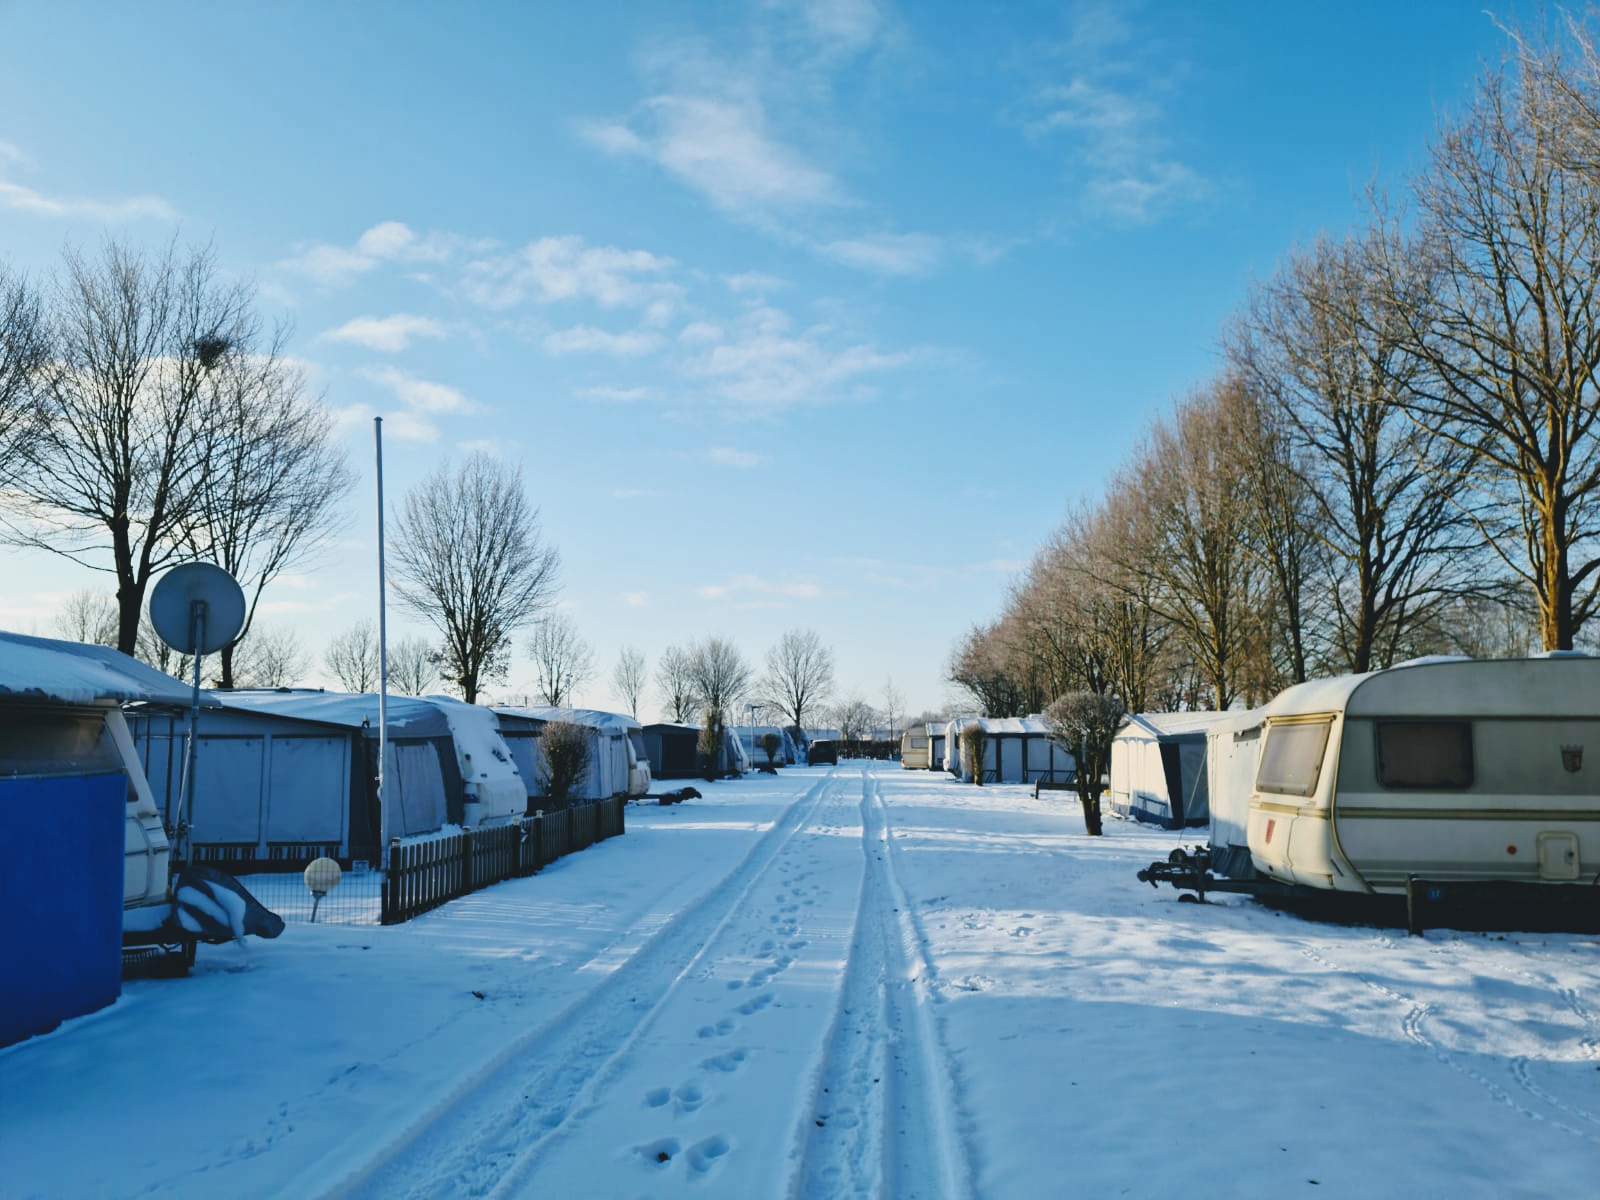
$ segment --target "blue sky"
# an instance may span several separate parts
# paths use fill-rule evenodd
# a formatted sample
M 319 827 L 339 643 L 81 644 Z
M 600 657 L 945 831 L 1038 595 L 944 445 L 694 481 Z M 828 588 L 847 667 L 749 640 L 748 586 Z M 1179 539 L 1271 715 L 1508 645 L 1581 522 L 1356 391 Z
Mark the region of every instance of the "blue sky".
M 1213 369 L 1219 327 L 1294 242 L 1356 222 L 1368 180 L 1396 187 L 1503 37 L 1474 3 L 895 5 L 868 0 L 552 5 L 31 5 L 0 0 L 0 257 L 29 272 L 51 269 L 66 243 L 213 241 L 225 271 L 255 279 L 264 312 L 294 322 L 291 349 L 340 420 L 361 477 L 341 543 L 268 594 L 265 621 L 294 623 L 310 651 L 374 609 L 371 416 L 385 415 L 386 485 L 392 499 L 444 460 L 481 446 L 521 464 L 547 538 L 562 551 L 563 605 L 595 648 L 601 671 L 583 698 L 610 707 L 609 670 L 624 643 L 648 655 L 714 633 L 733 638 L 754 663 L 787 627 L 814 627 L 836 650 L 841 688 L 877 704 L 890 677 L 913 711 L 945 702 L 947 653 L 964 629 L 997 613 L 1006 585 L 1077 497 L 1094 494 L 1152 416 Z M 109 577 L 0 548 L 0 624 L 45 633 L 64 594 Z M 422 630 L 413 617 L 392 611 L 392 628 Z M 530 686 L 519 660 L 506 687 Z

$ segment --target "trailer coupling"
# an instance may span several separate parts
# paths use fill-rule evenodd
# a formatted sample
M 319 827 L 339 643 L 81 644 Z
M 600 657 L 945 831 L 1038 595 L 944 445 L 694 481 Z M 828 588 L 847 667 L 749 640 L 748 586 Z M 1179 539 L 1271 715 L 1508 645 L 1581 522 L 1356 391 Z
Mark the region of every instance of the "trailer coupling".
M 1181 895 L 1180 900 L 1203 903 L 1207 892 L 1237 893 L 1259 896 L 1290 897 L 1304 890 L 1296 886 L 1263 879 L 1237 879 L 1214 876 L 1211 872 L 1212 863 L 1210 849 L 1197 846 L 1190 850 L 1174 849 L 1165 861 L 1157 861 L 1137 873 L 1138 881 L 1150 883 L 1154 889 L 1163 881 L 1184 892 L 1194 892 L 1195 896 Z

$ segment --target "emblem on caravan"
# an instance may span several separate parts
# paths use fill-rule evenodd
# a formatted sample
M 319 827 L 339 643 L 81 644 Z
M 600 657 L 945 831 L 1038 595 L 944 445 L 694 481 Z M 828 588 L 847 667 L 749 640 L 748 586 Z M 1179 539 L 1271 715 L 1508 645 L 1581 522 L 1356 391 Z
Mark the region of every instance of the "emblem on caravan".
M 1561 751 L 1562 765 L 1567 773 L 1576 773 L 1582 769 L 1584 745 L 1578 744 L 1576 745 L 1561 745 Z

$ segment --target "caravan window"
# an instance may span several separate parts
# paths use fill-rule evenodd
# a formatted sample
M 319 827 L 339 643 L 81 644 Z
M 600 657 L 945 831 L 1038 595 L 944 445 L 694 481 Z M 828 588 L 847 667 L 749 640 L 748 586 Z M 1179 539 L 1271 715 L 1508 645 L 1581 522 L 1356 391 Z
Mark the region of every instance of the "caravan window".
M 1310 797 L 1316 791 L 1321 766 L 1331 727 L 1332 717 L 1318 720 L 1270 726 L 1258 769 L 1256 787 L 1258 791 Z
M 1381 786 L 1398 789 L 1469 788 L 1474 780 L 1471 724 L 1464 721 L 1437 721 L 1415 722 L 1379 721 L 1376 725 L 1378 776 Z

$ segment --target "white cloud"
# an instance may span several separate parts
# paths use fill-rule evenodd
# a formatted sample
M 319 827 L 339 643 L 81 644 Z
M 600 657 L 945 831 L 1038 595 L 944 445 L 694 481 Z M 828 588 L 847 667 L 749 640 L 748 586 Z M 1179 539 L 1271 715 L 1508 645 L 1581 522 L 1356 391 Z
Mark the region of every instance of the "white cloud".
M 577 389 L 573 393 L 578 398 L 610 403 L 631 403 L 649 398 L 652 394 L 651 389 L 642 386 L 628 387 L 607 386 L 603 385 Z
M 921 275 L 929 273 L 938 265 L 943 247 L 940 239 L 927 234 L 912 233 L 908 234 L 879 234 L 829 242 L 820 247 L 823 254 L 846 265 L 872 272 L 891 275 Z
M 708 453 L 709 459 L 714 463 L 748 469 L 757 466 L 765 461 L 764 456 L 727 447 L 714 447 Z
M 306 275 L 326 285 L 343 284 L 386 263 L 410 264 L 446 262 L 459 252 L 486 248 L 488 243 L 467 241 L 453 235 L 441 233 L 418 234 L 403 222 L 385 221 L 370 227 L 349 247 L 320 243 L 303 244 L 293 256 L 276 264 L 281 268 Z
M 828 592 L 812 580 L 769 580 L 753 574 L 739 575 L 724 584 L 701 586 L 695 592 L 703 598 L 712 600 L 731 599 L 741 595 L 749 595 L 790 599 L 822 599 L 842 594 Z
M 34 166 L 32 159 L 23 151 L 12 143 L 0 141 L 0 164 L 9 163 L 21 168 L 30 169 Z
M 578 131 L 590 144 L 610 154 L 647 159 L 731 215 L 761 221 L 770 216 L 844 204 L 849 199 L 831 173 L 809 161 L 804 153 L 772 132 L 760 88 L 761 71 L 727 67 L 709 59 L 696 44 L 680 45 L 657 57 L 672 81 L 667 88 L 645 100 L 628 121 L 584 122 Z
M 626 604 L 631 607 L 643 607 L 647 605 L 649 593 L 640 591 L 622 593 L 623 598 Z
M 429 444 L 438 441 L 439 429 L 429 421 L 408 410 L 398 410 L 380 414 L 372 407 L 362 403 L 332 410 L 336 426 L 351 433 L 370 427 L 375 417 L 382 415 L 384 422 L 384 434 L 387 439 Z
M 359 372 L 364 378 L 388 388 L 413 412 L 438 413 L 465 413 L 475 411 L 478 407 L 456 388 L 417 378 L 394 368 L 385 366 L 365 369 Z
M 481 439 L 457 442 L 457 447 L 463 451 L 481 453 L 492 458 L 501 458 L 505 452 L 506 446 L 503 441 L 492 439 Z
M 352 342 L 379 351 L 397 352 L 406 348 L 415 337 L 442 338 L 448 333 L 441 323 L 430 318 L 406 314 L 394 314 L 386 317 L 360 316 L 320 335 L 319 340 Z
M 824 326 L 791 334 L 786 314 L 771 308 L 762 308 L 745 315 L 732 337 L 684 363 L 685 375 L 705 383 L 724 404 L 747 415 L 761 415 L 800 405 L 869 398 L 876 393 L 867 380 L 873 376 L 910 365 L 917 357 L 911 352 L 882 352 L 869 343 L 842 343 Z
M 679 334 L 680 341 L 687 343 L 697 343 L 701 344 L 714 343 L 722 340 L 724 333 L 722 327 L 713 323 L 702 321 L 695 321 L 684 327 Z
M 1038 114 L 1025 128 L 1035 138 L 1066 138 L 1084 206 L 1089 212 L 1125 224 L 1152 223 L 1179 206 L 1206 200 L 1215 191 L 1207 178 L 1174 154 L 1165 125 L 1165 111 L 1174 97 L 1181 67 L 1148 31 L 1135 32 L 1116 5 L 1084 4 L 1074 12 L 1071 36 L 1065 45 L 1052 48 L 1058 61 L 1051 66 L 1065 78 L 1038 91 L 1033 102 Z
M 468 297 L 489 308 L 507 308 L 530 297 L 542 303 L 587 299 L 605 308 L 632 307 L 655 310 L 658 315 L 670 310 L 681 299 L 682 289 L 664 277 L 675 264 L 673 260 L 641 250 L 626 250 L 611 246 L 590 246 L 579 236 L 543 237 L 512 253 L 472 262 L 467 269 L 465 281 Z
M 0 178 L 0 206 L 40 216 L 59 218 L 84 218 L 107 223 L 120 223 L 140 220 L 175 221 L 179 217 L 171 205 L 159 196 L 147 195 L 108 201 L 79 198 L 52 197 L 17 183 Z
M 781 289 L 786 285 L 784 280 L 769 274 L 754 271 L 725 276 L 724 281 L 735 294 L 761 296 Z
M 573 353 L 601 353 L 621 357 L 636 357 L 654 352 L 665 344 L 665 338 L 657 332 L 637 330 L 616 334 L 590 326 L 578 326 L 547 335 L 543 343 L 547 352 L 557 355 Z

